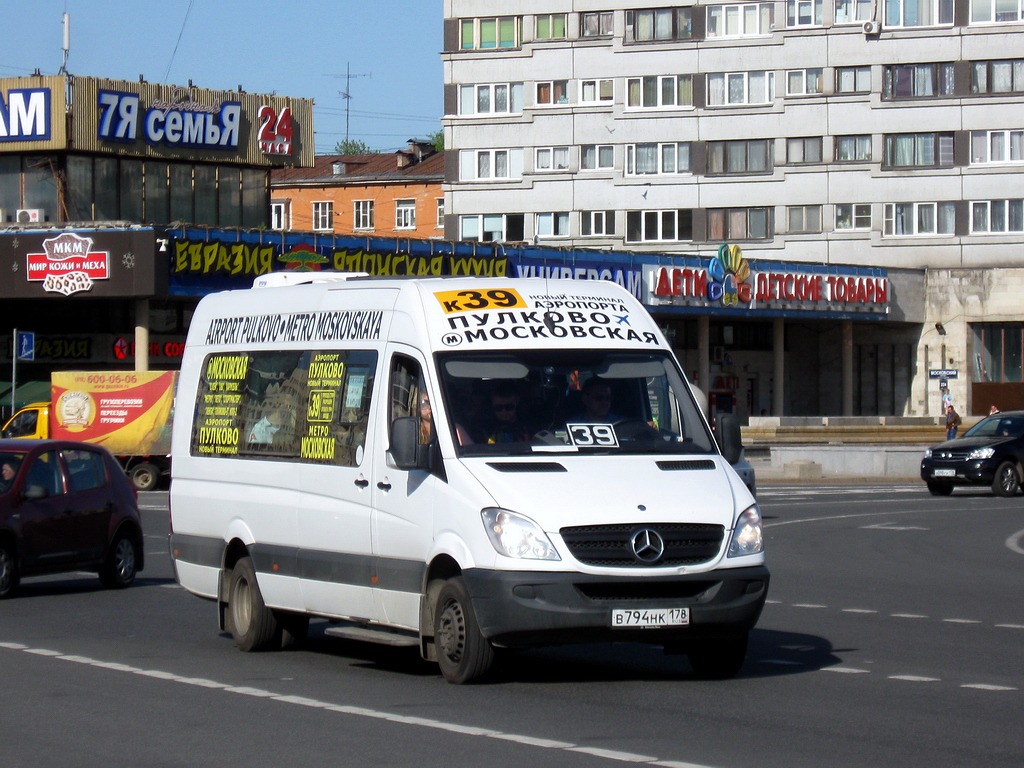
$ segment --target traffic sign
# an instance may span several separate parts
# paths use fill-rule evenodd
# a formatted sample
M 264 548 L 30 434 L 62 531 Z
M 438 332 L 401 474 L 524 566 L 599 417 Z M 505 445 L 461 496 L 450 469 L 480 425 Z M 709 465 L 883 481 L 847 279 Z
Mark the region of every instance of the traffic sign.
M 16 344 L 17 348 L 17 359 L 21 361 L 34 361 L 35 339 L 35 334 L 32 332 L 18 331 Z
M 958 379 L 958 369 L 929 369 L 929 377 L 933 379 Z

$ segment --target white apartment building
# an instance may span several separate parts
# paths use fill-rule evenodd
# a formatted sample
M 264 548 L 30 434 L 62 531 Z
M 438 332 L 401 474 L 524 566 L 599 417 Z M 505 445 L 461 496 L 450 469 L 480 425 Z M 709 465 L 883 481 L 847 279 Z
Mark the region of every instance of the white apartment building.
M 603 254 L 635 255 L 643 300 L 662 322 L 685 364 L 721 407 L 747 415 L 937 415 L 941 384 L 947 384 L 961 413 L 987 413 L 990 404 L 1024 406 L 1024 0 L 789 0 L 676 5 L 575 0 L 444 0 L 445 238 L 563 247 L 574 270 L 591 262 L 602 275 Z M 736 282 L 750 281 L 753 300 L 721 303 L 705 290 L 722 264 Z M 836 284 L 871 288 L 878 281 L 876 302 L 837 302 Z M 839 275 L 825 294 L 797 295 L 792 286 L 809 284 L 815 275 Z

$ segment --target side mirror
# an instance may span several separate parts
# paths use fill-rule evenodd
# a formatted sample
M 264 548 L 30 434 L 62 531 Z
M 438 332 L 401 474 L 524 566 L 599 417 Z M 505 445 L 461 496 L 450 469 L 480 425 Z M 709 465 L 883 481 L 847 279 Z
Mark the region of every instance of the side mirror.
M 717 420 L 719 446 L 723 455 L 730 464 L 736 463 L 739 459 L 743 449 L 739 420 L 734 414 L 721 414 Z
M 49 495 L 47 490 L 43 485 L 37 484 L 29 484 L 22 494 L 22 497 L 28 500 L 36 500 L 44 498 Z
M 397 468 L 406 470 L 418 468 L 427 468 L 427 454 L 420 449 L 426 447 L 419 444 L 419 419 L 415 417 L 400 417 L 391 423 L 389 438 L 391 458 Z

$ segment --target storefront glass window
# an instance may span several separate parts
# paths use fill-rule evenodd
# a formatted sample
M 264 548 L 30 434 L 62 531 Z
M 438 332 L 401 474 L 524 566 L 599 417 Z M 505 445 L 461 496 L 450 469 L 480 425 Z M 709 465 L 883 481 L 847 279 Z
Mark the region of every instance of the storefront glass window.
M 241 214 L 241 181 L 239 169 L 221 166 L 219 170 L 218 188 L 218 199 L 219 211 L 218 224 L 227 227 L 238 227 L 242 225 Z
M 985 382 L 1024 382 L 1022 372 L 1022 358 L 1024 358 L 1024 323 L 981 323 L 973 325 L 975 354 L 974 380 Z
M 195 219 L 193 205 L 193 182 L 192 178 L 193 168 L 190 164 L 172 164 L 170 168 L 170 212 L 169 221 L 193 222 Z
M 195 212 L 194 223 L 204 225 L 214 225 L 218 224 L 217 209 L 217 179 L 215 166 L 197 165 L 195 169 Z
M 120 220 L 121 214 L 118 200 L 119 194 L 118 160 L 114 158 L 98 157 L 94 159 L 94 191 L 95 209 L 94 218 L 98 221 L 105 221 Z
M 24 181 L 24 205 L 19 207 L 42 210 L 44 220 L 53 222 L 57 220 L 57 186 L 56 182 L 57 168 L 57 158 L 50 156 L 29 156 L 25 158 L 23 169 Z
M 121 206 L 119 218 L 136 223 L 141 223 L 143 219 L 143 163 L 140 161 L 121 159 L 119 170 Z
M 160 224 L 169 222 L 168 209 L 168 162 L 147 161 L 145 165 L 145 222 L 152 224 Z

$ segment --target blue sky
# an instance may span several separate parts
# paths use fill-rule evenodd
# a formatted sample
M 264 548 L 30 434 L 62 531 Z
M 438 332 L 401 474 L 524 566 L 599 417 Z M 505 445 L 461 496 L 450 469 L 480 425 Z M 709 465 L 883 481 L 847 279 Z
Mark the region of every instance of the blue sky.
M 67 68 L 70 74 L 132 80 L 184 84 L 191 80 L 196 87 L 279 94 L 313 99 L 316 153 L 330 153 L 347 134 L 377 150 L 392 151 L 438 130 L 442 111 L 442 0 L 384 0 L 378 3 L 344 0 L 82 0 L 0 0 L 4 21 L 4 39 L 0 51 L 0 77 L 25 76 L 38 69 L 44 74 L 57 74 L 63 62 L 62 14 L 70 13 L 71 42 Z

